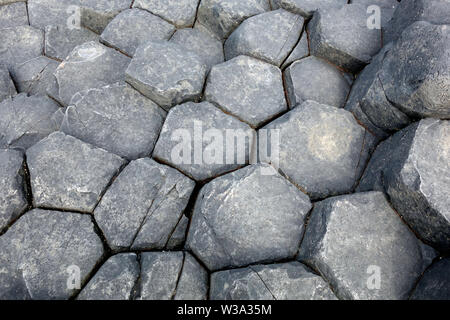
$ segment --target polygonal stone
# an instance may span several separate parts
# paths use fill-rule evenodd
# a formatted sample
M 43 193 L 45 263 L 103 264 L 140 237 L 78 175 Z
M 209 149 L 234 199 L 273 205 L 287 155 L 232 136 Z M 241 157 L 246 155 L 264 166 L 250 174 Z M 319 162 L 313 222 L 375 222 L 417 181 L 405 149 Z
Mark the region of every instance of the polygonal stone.
M 424 119 L 407 127 L 379 145 L 376 150 L 362 178 L 358 189 L 362 191 L 371 190 L 383 190 L 387 192 L 394 207 L 408 224 L 418 233 L 420 237 L 434 246 L 445 251 L 450 248 L 450 200 L 448 196 L 450 189 L 450 184 L 448 155 L 450 151 L 450 122 L 434 119 Z
M 21 214 L 24 212 L 28 205 L 25 193 L 25 189 L 23 171 L 23 163 L 24 161 L 22 152 L 10 149 L 0 149 L 0 183 L 2 187 L 0 189 L 0 232 Z
M 123 170 L 102 198 L 94 213 L 95 218 L 103 232 L 109 245 L 114 249 L 164 249 L 171 235 L 175 229 L 180 219 L 192 193 L 195 183 L 174 169 L 157 163 L 153 159 L 146 158 L 133 161 Z
M 272 130 L 279 129 L 279 169 L 314 200 L 334 195 L 351 192 L 362 173 L 374 140 L 371 134 L 358 124 L 352 114 L 344 110 L 310 101 L 306 102 L 264 127 L 271 140 Z M 272 159 L 260 151 L 261 161 L 270 163 Z M 278 147 L 270 142 L 270 149 Z M 260 131 L 260 136 L 265 132 Z
M 79 213 L 47 211 L 34 209 L 21 217 L 0 239 L 0 260 L 2 267 L 2 273 L 0 273 L 0 298 L 5 299 L 68 299 L 77 291 L 67 284 L 77 286 L 77 281 L 70 282 L 70 275 L 79 272 L 81 285 L 85 280 L 100 260 L 104 252 L 102 242 L 95 232 L 91 217 Z
M 450 300 L 450 258 L 444 258 L 431 266 L 424 274 L 422 278 L 418 284 L 411 298 L 413 300 Z
M 0 102 L 17 94 L 15 86 L 10 76 L 9 70 L 8 70 L 6 66 L 0 64 Z
M 336 300 L 336 298 L 326 282 L 319 276 L 311 272 L 303 265 L 297 262 L 291 262 L 282 264 L 260 265 L 252 266 L 247 268 L 224 271 L 213 273 L 211 277 L 211 299 L 214 300 Z
M 303 221 L 311 206 L 308 197 L 282 177 L 271 167 L 267 165 L 253 165 L 215 179 L 203 187 L 195 205 L 186 245 L 211 271 L 232 266 L 241 266 L 264 261 L 274 261 L 293 257 L 297 251 L 303 229 Z
M 179 105 L 171 109 L 164 124 L 153 154 L 154 158 L 164 163 L 170 164 L 197 181 L 203 181 L 236 169 L 248 163 L 250 159 L 250 153 L 256 141 L 256 132 L 246 124 L 231 116 L 224 113 L 208 102 L 198 103 L 188 103 Z M 237 148 L 235 148 L 235 141 L 232 135 L 237 137 Z
M 127 67 L 130 62 L 129 58 L 113 49 L 107 47 L 93 41 L 91 41 L 76 47 L 70 54 L 63 63 L 60 64 L 55 73 L 56 78 L 59 86 L 59 96 L 64 105 L 68 105 L 71 99 L 75 93 L 89 89 L 102 87 L 119 81 L 123 81 L 125 77 L 124 73 Z
M 140 266 L 135 253 L 124 253 L 113 256 L 106 261 L 99 270 L 84 288 L 78 296 L 76 300 L 130 300 L 132 297 L 132 291 L 140 274 Z
M 368 17 L 365 6 L 352 4 L 343 6 L 339 9 L 332 8 L 325 10 L 318 10 L 308 26 L 310 37 L 310 44 L 311 54 L 325 59 L 345 69 L 355 73 L 370 62 L 372 56 L 376 54 L 381 48 L 381 30 L 368 28 L 367 23 Z
M 224 57 L 223 46 L 222 42 L 218 40 L 214 37 L 208 33 L 203 31 L 196 28 L 191 29 L 189 28 L 185 28 L 176 31 L 169 41 L 182 46 L 191 51 L 195 52 L 199 57 L 203 59 L 204 63 L 208 66 L 209 71 L 214 65 L 224 62 Z
M 435 255 L 434 250 L 421 243 L 391 208 L 382 192 L 369 192 L 335 197 L 316 203 L 312 212 L 300 250 L 299 259 L 318 270 L 321 274 L 331 285 L 339 298 L 363 300 L 372 299 L 406 299 L 409 295 L 420 275 L 431 262 Z
M 309 51 L 308 36 L 306 32 L 303 32 L 303 33 L 300 40 L 290 54 L 283 63 L 282 67 L 281 68 L 283 69 L 293 62 L 301 59 L 309 55 Z
M 216 104 L 226 112 L 233 115 L 255 127 L 259 126 L 286 110 L 287 108 L 282 80 L 282 75 L 280 69 L 272 65 L 251 57 L 243 56 L 239 56 L 227 62 L 217 65 L 212 68 L 208 77 L 205 92 L 205 99 Z
M 150 100 L 140 94 L 127 84 L 123 83 L 119 83 L 96 89 L 91 89 L 75 94 L 69 107 L 67 108 L 61 128 L 62 131 L 79 139 L 125 158 L 134 159 L 150 155 L 157 140 L 166 115 L 165 111 Z
M 150 42 L 138 48 L 126 72 L 126 81 L 143 94 L 168 111 L 172 106 L 190 100 L 195 100 L 199 98 L 202 92 L 204 81 L 206 76 L 207 68 L 202 59 L 196 54 L 174 43 L 166 42 Z
M 28 20 L 26 2 L 16 2 L 9 4 L 0 6 L 0 29 L 5 28 L 15 27 L 23 25 L 28 25 Z
M 102 149 L 96 148 L 77 139 L 60 132 L 56 132 L 27 150 L 27 160 L 31 178 L 31 184 L 34 207 L 53 208 L 86 212 L 92 212 L 108 184 L 124 163 L 124 160 L 115 155 L 109 153 Z
M 225 43 L 225 54 L 227 61 L 240 55 L 246 55 L 254 57 L 276 65 L 281 66 L 282 62 L 285 60 L 296 44 L 301 34 L 303 28 L 304 20 L 300 15 L 296 15 L 284 10 L 280 9 L 278 10 L 260 14 L 249 18 L 242 23 L 230 36 Z
M 189 223 L 189 219 L 186 215 L 182 215 L 182 216 L 175 229 L 169 239 L 166 245 L 166 249 L 169 250 L 181 249 L 183 247 L 186 237 L 187 230 Z
M 159 16 L 173 24 L 178 28 L 189 27 L 193 26 L 195 19 L 197 11 L 199 0 L 166 0 L 162 1 L 158 0 L 135 0 L 133 6 L 135 8 L 139 8 L 144 9 L 158 16 Z
M 291 109 L 307 100 L 313 100 L 319 103 L 337 107 L 340 108 L 344 106 L 347 97 L 350 90 L 350 84 L 344 76 L 342 72 L 330 64 L 323 60 L 314 56 L 310 56 L 294 63 L 288 68 L 285 71 L 284 77 L 286 86 L 288 101 Z
M 174 295 L 174 300 L 206 300 L 207 296 L 208 288 L 208 279 L 209 277 L 207 272 L 196 260 L 192 255 L 186 252 L 184 258 L 182 270 L 179 278 L 175 296 Z
M 0 103 L 0 148 L 14 148 L 27 149 L 51 133 L 59 129 L 60 124 L 54 116 L 59 109 L 59 107 L 54 101 L 47 97 L 41 96 L 28 96 L 24 93 L 16 96 L 10 99 L 7 99 Z
M 200 3 L 197 16 L 197 21 L 213 33 L 220 39 L 225 39 L 239 26 L 241 22 L 250 17 L 271 10 L 270 5 L 268 0 L 230 0 L 226 1 L 218 0 L 202 0 Z
M 100 38 L 102 42 L 119 50 L 131 56 L 135 54 L 136 49 L 142 44 L 149 41 L 168 40 L 175 30 L 174 26 L 159 17 L 152 14 L 144 10 L 138 9 L 130 9 L 122 12 L 111 21 L 102 33 Z
M 322 10 L 332 8 L 340 8 L 346 4 L 347 4 L 347 0 L 274 0 L 278 6 L 284 9 L 303 16 L 310 19 L 314 12 L 320 9 Z

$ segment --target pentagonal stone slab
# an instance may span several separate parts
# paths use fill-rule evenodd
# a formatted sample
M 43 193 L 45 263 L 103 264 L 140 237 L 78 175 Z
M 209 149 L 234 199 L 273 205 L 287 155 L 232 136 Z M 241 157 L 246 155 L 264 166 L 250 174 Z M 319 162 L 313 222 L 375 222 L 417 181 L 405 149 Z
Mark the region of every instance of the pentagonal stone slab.
M 76 300 L 130 300 L 132 297 L 132 292 L 140 273 L 140 267 L 137 259 L 137 255 L 133 253 L 124 253 L 113 256 L 106 261 L 99 270 L 84 288 L 78 296 Z
M 7 98 L 11 98 L 13 96 L 17 94 L 15 86 L 11 79 L 10 74 L 6 66 L 0 64 L 0 102 Z
M 120 174 L 105 194 L 94 213 L 95 218 L 103 232 L 109 245 L 114 249 L 124 249 L 132 247 L 134 249 L 164 249 L 168 240 L 178 223 L 188 202 L 194 187 L 195 183 L 174 169 L 157 163 L 153 160 L 146 158 L 131 162 Z
M 339 108 L 344 106 L 347 97 L 350 90 L 350 83 L 344 76 L 342 72 L 322 59 L 312 56 L 300 60 L 294 63 L 288 68 L 285 71 L 284 77 L 285 81 L 289 105 L 292 109 L 297 105 L 302 103 L 307 100 L 313 100 L 319 103 L 334 106 Z
M 422 278 L 418 284 L 411 298 L 411 299 L 416 300 L 450 300 L 450 258 L 446 258 L 437 262 L 430 267 L 424 274 Z
M 381 48 L 381 29 L 368 29 L 367 24 L 368 15 L 366 7 L 361 5 L 345 5 L 339 9 L 332 9 L 320 10 L 316 13 L 308 26 L 310 37 L 310 44 L 311 54 L 325 59 L 345 69 L 355 73 L 370 62 L 372 56 L 376 54 Z
M 211 277 L 211 299 L 214 300 L 336 300 L 336 298 L 326 282 L 319 276 L 311 272 L 303 265 L 297 262 L 291 262 L 282 264 L 258 265 L 241 269 L 237 269 L 213 273 Z
M 271 10 L 270 5 L 268 0 L 231 0 L 227 1 L 215 0 L 202 0 L 198 10 L 197 21 L 208 29 L 220 39 L 225 39 L 238 27 L 241 22 L 250 17 Z
M 267 133 L 270 142 L 272 138 L 271 130 L 279 129 L 279 167 L 282 172 L 314 199 L 324 198 L 333 195 L 351 192 L 359 178 L 369 156 L 369 151 L 373 144 L 374 139 L 363 127 L 359 126 L 352 114 L 344 110 L 310 101 L 306 102 L 264 127 L 265 131 L 259 131 L 260 136 Z M 260 150 L 261 161 L 269 163 L 273 160 Z M 277 148 L 277 140 L 268 143 L 271 148 Z
M 299 60 L 309 55 L 309 50 L 308 37 L 306 32 L 303 32 L 300 40 L 288 57 L 283 63 L 282 67 L 283 69 L 290 65 L 293 61 Z
M 378 146 L 360 183 L 359 190 L 386 190 L 395 208 L 403 217 L 408 224 L 418 233 L 420 237 L 434 246 L 445 251 L 450 248 L 450 201 L 448 195 L 450 191 L 450 179 L 448 174 L 450 167 L 448 160 L 450 132 L 450 122 L 433 119 L 425 119 L 402 130 Z
M 260 14 L 249 18 L 242 23 L 230 36 L 225 43 L 225 54 L 227 61 L 240 55 L 246 55 L 261 59 L 267 62 L 280 66 L 295 46 L 301 34 L 303 28 L 304 20 L 300 15 L 296 15 L 284 10 L 280 9 L 278 10 Z
M 259 126 L 287 109 L 282 80 L 281 70 L 272 65 L 250 57 L 244 56 L 240 56 L 212 68 L 207 80 L 205 92 L 205 99 L 216 104 L 226 112 L 233 115 L 255 127 Z
M 69 287 L 68 283 L 78 286 L 76 282 L 70 282 L 70 276 L 79 271 L 81 285 L 85 281 L 95 266 L 100 260 L 104 252 L 102 242 L 95 232 L 91 217 L 77 213 L 48 211 L 35 209 L 22 216 L 0 239 L 0 259 L 3 271 L 0 275 L 0 295 L 5 299 L 69 299 L 77 290 Z
M 121 83 L 80 92 L 73 97 L 71 105 L 67 108 L 61 128 L 62 131 L 79 139 L 125 158 L 134 159 L 150 155 L 158 137 L 166 115 L 164 110 L 125 83 Z
M 241 266 L 258 262 L 284 259 L 294 256 L 297 250 L 303 228 L 303 221 L 312 204 L 306 195 L 301 192 L 281 176 L 271 167 L 267 165 L 253 165 L 218 178 L 207 184 L 201 191 L 196 203 L 187 240 L 187 248 L 191 249 L 205 264 L 209 270 L 215 270 L 231 266 Z
M 153 154 L 154 158 L 171 165 L 198 181 L 203 181 L 238 168 L 248 163 L 250 159 L 250 153 L 256 141 L 256 132 L 246 124 L 231 116 L 224 113 L 208 102 L 198 103 L 188 103 L 179 105 L 171 109 L 165 122 Z M 238 138 L 237 143 L 232 138 L 234 134 Z
M 194 100 L 199 98 L 201 94 L 207 70 L 207 66 L 198 55 L 176 44 L 168 42 L 151 42 L 138 48 L 126 72 L 126 81 L 143 94 L 151 99 L 168 111 L 173 106 L 188 100 Z
M 33 202 L 36 207 L 54 208 L 87 212 L 92 212 L 103 192 L 112 178 L 124 163 L 124 160 L 101 149 L 96 148 L 77 139 L 60 132 L 55 132 L 31 148 L 27 152 L 27 160 L 31 178 L 31 184 L 33 195 Z
M 278 6 L 294 13 L 299 14 L 307 18 L 310 18 L 314 12 L 320 9 L 339 8 L 343 6 L 348 3 L 346 0 L 274 0 Z
M 195 19 L 196 14 L 199 0 L 167 0 L 163 1 L 157 0 L 135 0 L 133 6 L 134 7 L 141 8 L 147 10 L 152 13 L 163 18 L 176 26 L 180 28 L 193 26 Z
M 11 222 L 24 212 L 28 205 L 25 193 L 23 166 L 23 161 L 24 161 L 22 152 L 10 149 L 0 149 L 0 180 L 2 187 L 0 190 L 0 233 Z
M 131 56 L 135 54 L 136 49 L 142 44 L 148 41 L 163 40 L 168 40 L 175 31 L 175 27 L 161 18 L 141 9 L 130 9 L 122 12 L 118 15 L 110 22 L 101 35 L 101 41 Z
M 91 41 L 76 47 L 70 54 L 63 63 L 60 64 L 55 73 L 56 78 L 59 86 L 59 96 L 64 105 L 68 105 L 71 99 L 75 93 L 92 88 L 97 88 L 120 81 L 124 81 L 124 77 L 125 70 L 130 62 L 129 58 L 113 49 L 109 48 L 98 43 Z
M 28 20 L 26 2 L 17 2 L 9 4 L 0 6 L 0 28 L 4 28 L 15 27 L 23 25 L 28 25 Z
M 186 252 L 184 258 L 184 260 L 181 274 L 180 275 L 174 298 L 176 300 L 206 300 L 207 296 L 208 288 L 208 279 L 209 277 L 207 272 L 196 260 L 192 255 Z
M 20 94 L 10 99 L 7 99 L 0 103 L 0 147 L 3 148 L 15 147 L 13 148 L 27 149 L 54 131 L 59 129 L 60 124 L 55 117 L 55 112 L 59 111 L 59 107 L 54 101 L 47 97 L 41 96 L 31 96 L 29 97 L 25 94 Z
M 422 244 L 402 221 L 390 206 L 382 193 L 378 192 L 369 192 L 335 197 L 316 203 L 310 218 L 300 250 L 299 259 L 314 267 L 324 276 L 334 289 L 339 298 L 346 299 L 406 299 L 423 270 L 430 264 L 435 254 L 434 250 Z

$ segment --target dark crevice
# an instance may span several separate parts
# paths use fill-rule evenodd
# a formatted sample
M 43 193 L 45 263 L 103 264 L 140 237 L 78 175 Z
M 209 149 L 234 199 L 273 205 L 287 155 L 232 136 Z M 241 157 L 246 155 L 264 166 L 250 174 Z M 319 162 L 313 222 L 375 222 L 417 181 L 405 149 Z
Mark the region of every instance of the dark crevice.
M 423 278 L 425 273 L 429 270 L 438 262 L 444 257 L 442 256 L 438 256 L 433 259 L 433 260 L 423 271 L 417 279 L 409 295 L 408 296 L 408 300 L 410 300 L 414 294 L 420 282 Z
M 304 221 L 304 225 L 300 241 L 299 242 L 298 248 L 295 256 L 298 257 L 300 252 L 303 241 L 305 237 L 308 225 L 312 215 L 313 211 L 315 207 L 315 203 L 312 203 L 311 209 L 309 211 L 305 216 Z
M 141 254 L 140 253 L 136 253 L 136 257 L 138 265 L 138 276 L 135 281 L 134 285 L 131 291 L 130 298 L 130 300 L 136 300 L 140 297 L 141 291 L 142 270 Z
M 174 289 L 171 295 L 170 300 L 174 300 L 177 292 L 178 287 L 183 271 L 186 258 L 185 252 L 182 252 L 183 255 L 182 264 L 179 271 L 177 278 L 176 284 Z

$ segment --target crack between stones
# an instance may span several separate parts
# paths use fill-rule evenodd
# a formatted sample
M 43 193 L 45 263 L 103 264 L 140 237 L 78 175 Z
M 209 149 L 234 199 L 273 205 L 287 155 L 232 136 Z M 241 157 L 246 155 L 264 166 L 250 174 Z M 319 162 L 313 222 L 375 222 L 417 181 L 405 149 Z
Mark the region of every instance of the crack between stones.
M 274 299 L 274 300 L 278 300 L 274 294 L 272 292 L 260 275 L 257 271 L 253 269 L 254 268 L 250 266 L 249 269 L 253 271 L 258 277 L 261 281 L 269 293 L 271 294 Z
M 141 255 L 140 253 L 136 253 L 136 258 L 138 265 L 139 270 L 138 271 L 138 276 L 136 279 L 130 294 L 129 300 L 135 300 L 139 298 L 141 293 L 140 284 L 141 286 L 142 274 L 142 266 Z
M 182 274 L 183 271 L 186 258 L 185 252 L 181 252 L 183 253 L 183 257 L 182 264 L 179 271 L 175 287 L 171 295 L 170 300 L 175 300 L 175 298 L 177 291 L 178 287 Z

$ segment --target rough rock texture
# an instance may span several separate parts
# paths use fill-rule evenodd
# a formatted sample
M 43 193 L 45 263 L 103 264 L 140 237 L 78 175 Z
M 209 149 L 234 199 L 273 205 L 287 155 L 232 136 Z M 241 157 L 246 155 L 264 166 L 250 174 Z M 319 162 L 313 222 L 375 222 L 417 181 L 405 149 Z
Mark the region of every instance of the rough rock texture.
M 185 215 L 183 215 L 177 225 L 175 229 L 167 242 L 166 247 L 167 250 L 171 250 L 180 249 L 183 247 L 186 237 L 186 235 L 190 219 Z
M 282 81 L 282 77 L 280 69 L 274 66 L 251 57 L 244 56 L 240 56 L 212 68 L 207 80 L 205 92 L 205 99 L 218 105 L 222 110 L 233 115 L 255 127 L 259 126 L 286 110 L 287 108 Z
M 338 297 L 342 299 L 406 299 L 409 295 L 420 275 L 431 262 L 435 254 L 434 250 L 420 242 L 389 205 L 382 193 L 378 192 L 369 192 L 335 197 L 316 203 L 310 218 L 300 250 L 299 259 L 318 270 L 334 289 Z
M 411 299 L 416 300 L 450 300 L 450 258 L 446 258 L 437 262 L 430 267 L 424 274 L 422 278 L 418 284 L 411 298 Z
M 135 159 L 151 155 L 165 118 L 166 112 L 150 100 L 143 96 L 127 84 L 121 83 L 80 92 L 73 97 L 71 105 L 67 108 L 61 128 L 62 131 L 81 140 L 128 159 Z
M 397 0 L 352 0 L 351 3 L 361 5 L 367 10 L 367 16 L 368 18 L 372 16 L 375 17 L 376 12 L 374 10 L 371 6 L 376 6 L 379 8 L 381 27 L 383 29 L 387 28 L 387 27 L 390 22 L 399 3 Z M 375 19 L 369 22 L 375 22 Z
M 174 297 L 175 300 L 206 300 L 207 295 L 208 291 L 208 280 L 209 276 L 207 271 L 200 265 L 192 255 L 186 252 L 184 258 L 182 270 L 177 284 L 176 293 Z
M 207 70 L 207 66 L 198 55 L 177 44 L 168 42 L 150 42 L 138 48 L 126 72 L 126 81 L 143 94 L 168 111 L 172 106 L 190 100 L 195 100 L 200 97 L 205 79 Z M 154 61 L 150 65 L 148 61 Z
M 157 163 L 153 160 L 146 158 L 131 162 L 118 176 L 102 198 L 94 213 L 95 218 L 103 232 L 109 245 L 115 250 L 122 249 L 164 249 L 171 235 L 182 217 L 184 211 L 194 187 L 195 183 L 174 169 Z
M 12 80 L 9 72 L 6 66 L 0 64 L 0 102 L 1 102 L 7 98 L 11 98 L 13 96 L 17 94 L 15 86 Z
M 309 50 L 308 37 L 307 32 L 303 32 L 301 37 L 298 43 L 283 63 L 282 67 L 283 69 L 290 65 L 291 63 L 301 59 L 304 58 L 309 55 Z
M 241 266 L 253 263 L 286 259 L 296 254 L 303 229 L 303 221 L 311 206 L 308 197 L 301 192 L 281 176 L 271 167 L 267 165 L 253 165 L 218 178 L 207 184 L 201 191 L 196 203 L 187 240 L 187 248 L 191 249 L 205 264 L 209 270 L 215 270 L 231 266 Z
M 203 181 L 233 170 L 249 163 L 252 150 L 256 143 L 256 132 L 246 124 L 231 116 L 224 113 L 213 105 L 207 102 L 203 102 L 198 104 L 189 102 L 175 107 L 170 110 L 153 153 L 153 157 L 161 162 L 170 164 L 194 179 L 198 181 Z M 235 134 L 239 141 L 230 140 L 231 134 Z
M 26 2 L 16 2 L 9 4 L 0 6 L 0 28 L 4 28 L 15 27 L 23 25 L 28 25 L 28 20 Z
M 96 148 L 77 139 L 60 132 L 55 132 L 45 139 L 36 144 L 27 151 L 27 161 L 30 172 L 34 206 L 39 207 L 88 212 L 92 212 L 100 199 L 103 192 L 113 177 L 124 163 L 124 160 L 101 149 Z
M 258 265 L 241 269 L 237 269 L 213 273 L 211 277 L 211 299 L 214 300 L 335 300 L 336 298 L 326 282 L 320 276 L 316 275 L 310 271 L 303 265 L 297 262 L 267 265 Z
M 320 9 L 339 8 L 347 4 L 347 0 L 273 0 L 278 6 L 285 9 L 290 11 L 301 15 L 307 18 L 310 18 L 314 12 Z

